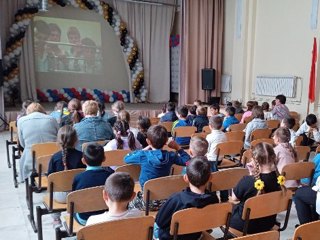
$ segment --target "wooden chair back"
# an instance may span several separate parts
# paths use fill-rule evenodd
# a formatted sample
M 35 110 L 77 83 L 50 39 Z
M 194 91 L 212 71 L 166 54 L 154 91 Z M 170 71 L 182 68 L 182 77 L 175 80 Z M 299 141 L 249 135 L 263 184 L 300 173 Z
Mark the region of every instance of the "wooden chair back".
M 176 137 L 191 137 L 197 130 L 197 128 L 193 126 L 183 126 L 181 127 L 177 127 L 173 129 L 173 136 Z
M 36 161 L 40 156 L 44 156 L 53 154 L 59 151 L 60 151 L 60 147 L 58 143 L 56 142 L 47 142 L 45 143 L 41 143 L 33 144 L 31 148 L 32 156 L 33 160 L 33 170 L 36 171 L 35 167 L 36 165 Z
M 261 138 L 259 139 L 253 140 L 251 143 L 251 147 L 254 147 L 258 144 L 262 142 L 268 143 L 274 146 L 274 140 L 270 138 Z
M 9 124 L 10 138 L 10 142 L 16 141 L 15 140 L 14 138 L 17 138 L 17 134 L 18 130 L 17 131 L 16 121 L 10 121 Z
M 255 234 L 251 234 L 246 236 L 235 238 L 238 240 L 279 240 L 280 236 L 280 234 L 279 232 L 274 230 L 274 231 L 263 232 L 261 233 Z
M 108 141 L 109 140 L 104 140 L 100 141 L 96 141 L 90 142 L 86 142 L 82 144 L 82 150 L 83 152 L 85 148 L 90 144 L 98 144 L 102 146 L 105 146 Z
M 169 134 L 170 132 L 171 134 L 173 123 L 174 122 L 160 122 L 160 125 L 164 126 Z
M 155 117 L 151 117 L 150 119 L 151 125 L 155 125 L 159 124 L 160 120 L 160 118 Z
M 225 134 L 227 138 L 228 141 L 240 141 L 244 142 L 245 134 L 245 132 L 241 131 L 233 131 L 229 132 L 226 132 Z
M 241 162 L 244 167 L 245 167 L 247 163 L 251 161 L 252 155 L 252 150 L 250 149 L 248 149 L 244 151 L 242 155 Z
M 129 153 L 132 151 L 128 150 L 118 149 L 120 150 L 115 150 L 105 151 L 104 153 L 105 157 L 105 161 L 102 164 L 103 167 L 112 166 L 121 166 L 126 164 L 124 161 L 124 157 Z
M 207 138 L 205 137 L 209 134 L 206 132 L 201 132 L 197 133 L 193 133 L 191 137 L 200 137 Z
M 246 124 L 252 121 L 253 119 L 253 117 L 252 116 L 248 116 L 250 117 L 246 117 L 244 120 L 245 125 Z
M 294 111 L 290 111 L 289 114 L 290 116 L 296 120 L 298 120 L 299 123 L 300 118 L 300 114 L 298 112 Z
M 125 172 L 129 173 L 131 177 L 132 177 L 135 182 L 139 181 L 140 173 L 141 169 L 140 165 L 132 164 L 128 164 L 126 165 L 120 166 L 116 168 L 115 172 Z
M 217 157 L 227 155 L 233 155 L 240 154 L 241 156 L 243 147 L 243 142 L 239 141 L 227 141 L 229 142 L 224 142 L 217 144 Z
M 273 119 L 275 120 L 268 120 L 266 121 L 267 127 L 271 129 L 275 129 L 279 127 L 280 125 L 280 121 L 278 120 Z
M 318 240 L 320 235 L 320 221 L 316 221 L 312 222 L 301 225 L 295 229 L 293 240 Z
M 315 166 L 316 165 L 312 162 L 296 162 L 298 163 L 293 163 L 285 165 L 282 170 L 282 175 L 285 176 L 286 180 L 299 180 L 303 178 L 312 178 L 314 172 Z
M 265 138 L 270 138 L 272 131 L 271 129 L 256 129 L 252 131 L 251 136 L 251 141 L 258 139 Z
M 236 119 L 240 122 L 242 118 L 243 114 L 244 113 L 238 113 L 234 115 Z
M 209 126 L 204 126 L 202 130 L 204 132 L 208 134 L 212 133 L 211 132 L 211 131 Z
M 179 165 L 173 164 L 171 170 L 171 175 L 181 175 L 182 171 L 184 167 L 185 166 L 181 166 Z
M 229 130 L 232 132 L 233 131 L 243 131 L 245 129 L 246 125 L 245 123 L 241 123 L 237 124 L 233 124 L 229 126 Z
M 77 234 L 77 239 L 80 240 L 115 240 L 113 239 L 122 240 L 128 240 L 126 239 L 135 240 L 152 240 L 154 220 L 153 216 L 142 216 L 144 217 L 139 217 L 110 221 L 102 223 L 87 226 L 79 230 Z
M 233 189 L 243 177 L 249 175 L 249 173 L 248 169 L 244 168 L 233 168 L 231 169 L 222 170 L 220 171 L 211 173 L 211 177 L 208 183 L 208 187 L 209 191 L 217 191 Z
M 232 210 L 232 203 L 222 203 L 220 204 L 211 204 L 203 208 L 190 208 L 181 210 L 174 213 L 172 217 L 170 228 L 170 235 L 173 235 L 173 239 L 178 239 L 178 235 L 194 233 L 205 231 L 209 229 L 215 228 L 226 225 L 226 231 L 225 235 L 227 234 Z
M 40 176 L 46 173 L 47 173 L 48 169 L 49 161 L 50 163 L 51 157 L 54 155 L 50 154 L 52 155 L 47 155 L 38 157 L 37 160 L 37 169 L 36 167 L 37 172 L 39 175 Z
M 295 146 L 295 148 L 294 148 L 297 154 L 297 161 L 308 161 L 309 159 L 311 148 L 308 146 Z
M 78 174 L 85 171 L 85 169 L 74 169 L 70 170 L 67 170 L 54 173 L 53 173 L 48 176 L 48 191 L 51 192 L 67 192 L 72 190 L 72 186 L 74 177 Z
M 303 140 L 303 136 L 298 136 L 297 138 L 296 136 L 295 142 L 295 146 L 301 146 L 301 144 Z

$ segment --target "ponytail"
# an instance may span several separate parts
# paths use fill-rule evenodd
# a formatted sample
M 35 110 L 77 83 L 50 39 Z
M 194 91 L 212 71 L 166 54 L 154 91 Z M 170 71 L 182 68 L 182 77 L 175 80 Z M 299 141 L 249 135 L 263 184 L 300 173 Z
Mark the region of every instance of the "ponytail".
M 64 170 L 68 170 L 67 163 L 67 156 L 68 150 L 66 146 L 63 146 L 62 153 L 62 161 L 64 168 Z
M 130 149 L 130 150 L 134 151 L 132 150 L 136 150 L 136 143 L 134 135 L 131 131 L 129 131 L 128 136 L 128 145 Z
M 124 142 L 123 141 L 121 138 L 121 133 L 119 132 L 116 133 L 116 138 L 115 138 L 117 142 L 117 149 L 123 149 Z

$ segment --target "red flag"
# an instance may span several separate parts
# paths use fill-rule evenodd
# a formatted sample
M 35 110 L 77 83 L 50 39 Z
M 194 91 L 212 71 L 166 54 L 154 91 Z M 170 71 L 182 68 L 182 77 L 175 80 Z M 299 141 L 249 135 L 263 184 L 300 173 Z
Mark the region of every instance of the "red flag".
M 309 88 L 309 92 L 308 99 L 309 97 L 309 102 L 312 103 L 315 101 L 315 93 L 316 75 L 316 71 L 317 53 L 317 42 L 315 37 L 314 40 L 312 54 L 312 61 L 310 75 Z

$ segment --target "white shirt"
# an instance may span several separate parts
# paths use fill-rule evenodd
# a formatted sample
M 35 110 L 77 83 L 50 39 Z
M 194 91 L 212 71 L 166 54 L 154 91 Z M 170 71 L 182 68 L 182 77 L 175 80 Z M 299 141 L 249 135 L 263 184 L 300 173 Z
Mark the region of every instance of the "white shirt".
M 308 134 L 310 128 L 305 121 L 300 127 L 296 133 L 296 136 L 300 136 L 302 134 Z M 319 130 L 318 130 L 314 129 L 313 132 L 313 138 L 316 142 L 320 142 L 320 134 Z M 318 129 L 319 129 L 319 123 L 318 125 Z
M 143 211 L 142 213 L 140 210 L 136 209 L 131 209 L 133 210 L 128 210 L 120 214 L 116 215 L 111 215 L 109 212 L 105 212 L 101 214 L 90 216 L 86 223 L 86 226 L 94 224 L 96 224 L 108 221 L 117 220 L 135 217 L 139 217 L 142 216 Z
M 293 129 L 289 129 L 290 133 L 290 142 L 289 143 L 294 147 L 295 147 L 295 143 L 296 139 L 297 138 L 296 133 Z
M 207 157 L 209 161 L 216 161 L 217 159 L 217 146 L 219 143 L 226 142 L 227 140 L 225 133 L 220 130 L 212 130 L 212 132 L 208 135 L 207 135 L 206 139 L 208 142 L 209 143 Z M 223 156 L 220 156 L 222 157 L 218 159 L 221 160 Z

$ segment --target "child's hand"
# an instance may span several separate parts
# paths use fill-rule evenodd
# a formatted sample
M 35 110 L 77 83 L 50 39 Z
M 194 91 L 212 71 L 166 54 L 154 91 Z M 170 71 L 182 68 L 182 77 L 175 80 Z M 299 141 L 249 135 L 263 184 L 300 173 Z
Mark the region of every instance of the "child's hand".
M 152 149 L 150 145 L 148 145 L 148 146 L 142 149 L 143 150 L 151 150 Z
M 178 144 L 173 140 L 169 142 L 168 143 L 168 147 L 169 147 L 176 150 L 177 151 L 181 149 L 180 145 Z

